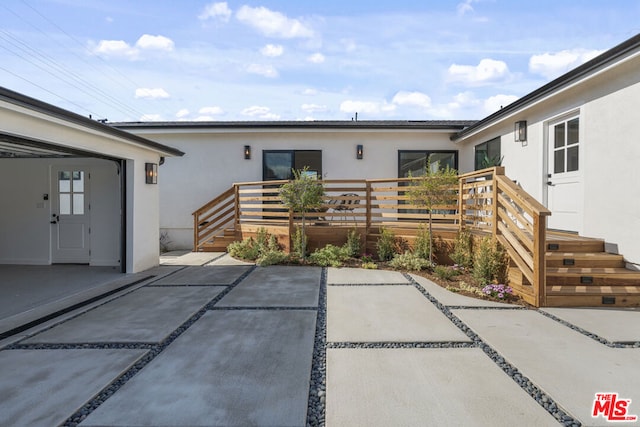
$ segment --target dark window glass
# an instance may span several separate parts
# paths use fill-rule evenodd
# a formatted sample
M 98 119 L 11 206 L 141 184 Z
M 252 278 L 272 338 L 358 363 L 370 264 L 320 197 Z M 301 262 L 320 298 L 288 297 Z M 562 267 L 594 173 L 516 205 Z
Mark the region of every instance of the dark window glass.
M 568 124 L 567 141 L 567 145 L 577 144 L 579 141 L 579 120 L 580 119 L 576 118 L 569 121 Z
M 554 154 L 554 173 L 563 173 L 565 170 L 565 153 L 564 149 L 559 149 L 561 150 L 556 150 Z
M 294 155 L 292 151 L 265 151 L 263 159 L 263 176 L 264 180 L 284 180 L 292 178 L 292 169 L 294 165 L 293 157 Z
M 500 137 L 498 137 L 475 146 L 475 162 L 474 166 L 475 170 L 483 169 L 489 167 L 496 166 L 501 160 L 501 141 Z
M 565 146 L 565 123 L 563 123 L 555 126 L 554 145 L 555 148 L 557 148 Z
M 576 171 L 579 169 L 579 146 L 574 146 L 567 149 L 567 172 Z

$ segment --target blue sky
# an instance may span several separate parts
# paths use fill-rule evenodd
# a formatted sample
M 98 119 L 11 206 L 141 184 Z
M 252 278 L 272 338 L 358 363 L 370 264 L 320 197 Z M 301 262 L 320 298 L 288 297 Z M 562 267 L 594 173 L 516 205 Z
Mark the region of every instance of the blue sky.
M 209 2 L 190 0 L 171 1 L 165 0 L 3 0 L 0 4 L 0 85 L 80 114 L 113 121 L 162 120 L 350 120 L 357 111 L 360 119 L 420 120 L 429 119 L 479 119 L 640 32 L 640 0 L 536 0 L 371 1 L 352 0 L 288 1 L 282 0 Z

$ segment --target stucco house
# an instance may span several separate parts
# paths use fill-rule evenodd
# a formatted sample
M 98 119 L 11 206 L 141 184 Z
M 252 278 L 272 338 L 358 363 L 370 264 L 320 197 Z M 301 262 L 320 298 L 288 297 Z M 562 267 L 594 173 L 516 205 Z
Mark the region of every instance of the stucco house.
M 9 90 L 0 87 L 0 197 L 2 204 L 0 211 L 0 264 L 39 265 L 66 263 L 116 267 L 126 273 L 139 272 L 158 265 L 159 211 L 159 191 L 157 171 L 164 158 L 183 155 L 181 151 L 132 134 Z
M 501 159 L 507 175 L 550 210 L 549 228 L 575 232 L 605 240 L 608 251 L 624 253 L 627 263 L 640 265 L 640 246 L 637 242 L 640 228 L 640 176 L 636 164 L 640 159 L 640 149 L 634 129 L 640 97 L 640 38 L 639 34 L 479 121 L 342 121 L 316 122 L 158 122 L 114 123 L 114 127 L 178 148 L 188 154 L 181 159 L 168 159 L 163 169 L 164 180 L 160 196 L 161 226 L 175 247 L 190 248 L 193 242 L 193 225 L 190 213 L 228 188 L 232 183 L 287 178 L 290 167 L 308 166 L 325 179 L 387 178 L 403 176 L 416 165 L 415 172 L 430 154 L 464 173 L 481 168 L 484 156 Z

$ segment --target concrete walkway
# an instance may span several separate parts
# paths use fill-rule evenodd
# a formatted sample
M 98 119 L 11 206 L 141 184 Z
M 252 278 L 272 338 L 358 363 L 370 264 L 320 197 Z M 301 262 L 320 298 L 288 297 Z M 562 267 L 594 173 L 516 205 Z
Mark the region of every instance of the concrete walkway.
M 631 399 L 627 415 L 640 415 L 640 310 L 555 309 L 531 310 L 455 295 L 419 276 L 386 271 L 282 266 L 262 268 L 236 261 L 223 254 L 202 258 L 198 253 L 164 257 L 162 267 L 153 279 L 0 342 L 0 426 L 39 426 L 64 425 L 99 426 L 398 426 L 635 425 L 640 422 L 608 422 L 602 415 L 591 417 L 595 393 L 618 393 L 618 399 Z

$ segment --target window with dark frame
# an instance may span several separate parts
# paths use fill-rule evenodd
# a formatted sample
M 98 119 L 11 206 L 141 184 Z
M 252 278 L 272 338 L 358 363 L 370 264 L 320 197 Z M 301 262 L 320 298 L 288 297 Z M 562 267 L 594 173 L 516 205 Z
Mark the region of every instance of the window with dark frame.
M 500 136 L 475 146 L 475 154 L 474 169 L 479 170 L 498 165 L 501 159 L 501 140 Z

